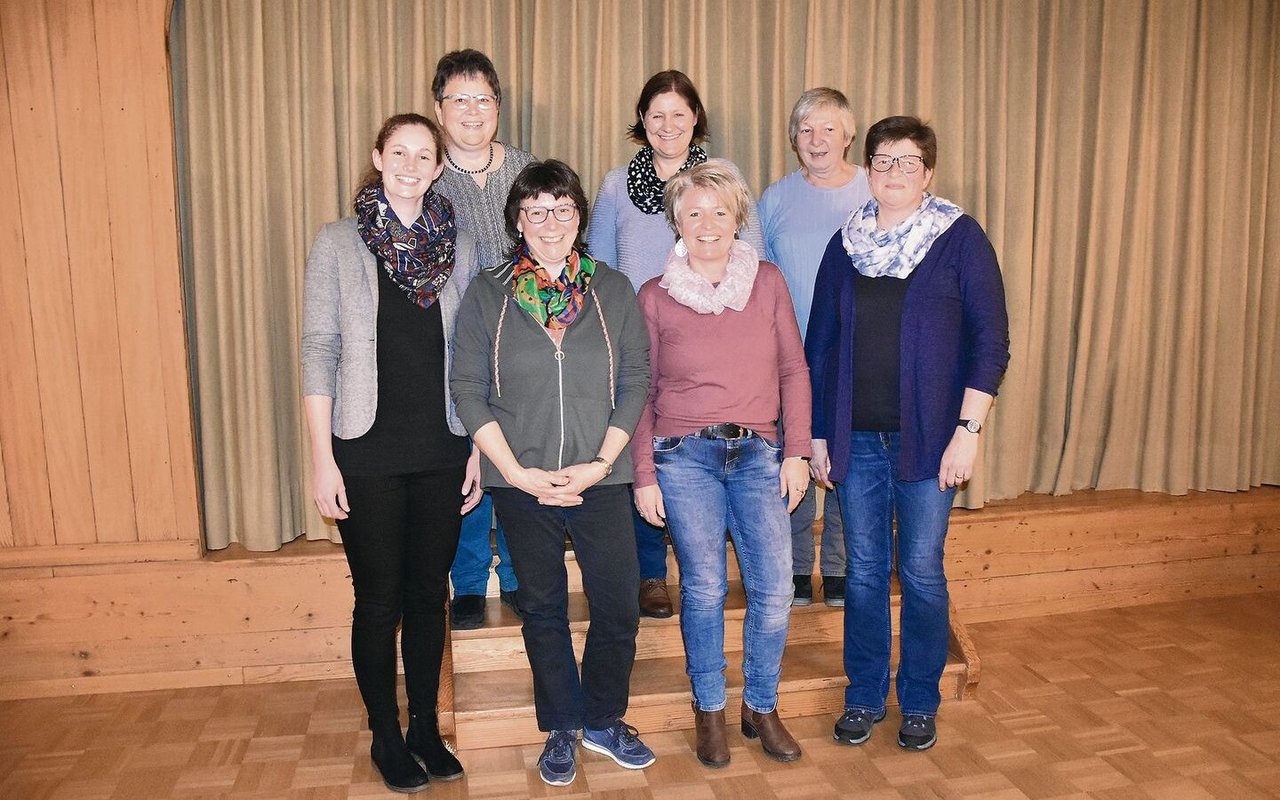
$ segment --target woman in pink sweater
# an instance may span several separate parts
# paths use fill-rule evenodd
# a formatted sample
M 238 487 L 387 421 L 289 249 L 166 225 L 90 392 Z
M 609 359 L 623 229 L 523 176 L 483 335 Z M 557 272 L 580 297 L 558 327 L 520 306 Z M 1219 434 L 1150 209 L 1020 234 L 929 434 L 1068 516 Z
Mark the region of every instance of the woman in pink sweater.
M 782 725 L 776 710 L 781 661 L 788 631 L 792 593 L 789 514 L 808 489 L 807 460 L 810 454 L 810 385 L 799 332 L 787 287 L 780 271 L 735 235 L 746 222 L 751 204 L 748 191 L 732 165 L 715 158 L 670 178 L 664 195 L 667 220 L 679 238 L 667 260 L 663 275 L 646 281 L 637 297 L 649 329 L 651 382 L 647 402 L 633 441 L 636 504 L 641 516 L 654 525 L 668 525 L 680 567 L 681 623 L 696 720 L 697 756 L 706 766 L 721 767 L 730 761 L 725 729 L 724 601 L 727 591 L 725 531 L 729 524 L 747 596 L 744 632 L 742 734 L 760 740 L 767 755 L 783 762 L 800 758 L 800 747 Z M 786 441 L 779 434 L 779 410 Z

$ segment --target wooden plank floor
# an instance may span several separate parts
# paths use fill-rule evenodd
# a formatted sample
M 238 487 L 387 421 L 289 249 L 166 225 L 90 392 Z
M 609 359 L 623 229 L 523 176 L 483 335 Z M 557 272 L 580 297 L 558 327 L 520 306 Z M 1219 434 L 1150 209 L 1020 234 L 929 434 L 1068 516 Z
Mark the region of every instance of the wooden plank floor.
M 983 659 L 983 677 L 975 700 L 945 705 L 940 721 L 940 744 L 924 754 L 905 753 L 892 742 L 898 716 L 893 712 L 867 745 L 852 749 L 831 742 L 829 716 L 789 720 L 806 753 L 797 764 L 777 764 L 762 757 L 759 749 L 731 731 L 732 765 L 718 772 L 702 768 L 691 754 L 692 732 L 653 733 L 645 738 L 660 756 L 654 767 L 638 772 L 621 770 L 597 755 L 584 752 L 577 782 L 560 790 L 542 785 L 536 774 L 537 745 L 463 752 L 468 778 L 455 784 L 434 783 L 424 798 L 594 797 L 599 798 L 859 798 L 871 800 L 942 798 L 1168 800 L 1280 798 L 1280 593 L 1272 592 L 984 623 L 968 627 Z M 0 702 L 0 799 L 311 798 L 388 797 L 366 758 L 369 742 L 356 689 L 350 680 L 204 688 Z

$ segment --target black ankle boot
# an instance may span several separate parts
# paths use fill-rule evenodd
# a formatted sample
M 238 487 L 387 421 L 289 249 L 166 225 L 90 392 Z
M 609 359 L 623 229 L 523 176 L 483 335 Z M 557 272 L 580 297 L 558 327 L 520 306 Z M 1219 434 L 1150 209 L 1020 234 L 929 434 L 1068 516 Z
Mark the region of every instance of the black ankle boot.
M 393 791 L 403 793 L 414 793 L 426 789 L 428 784 L 428 776 L 415 760 L 410 752 L 400 731 L 398 718 L 384 721 L 370 720 L 370 727 L 373 733 L 373 740 L 370 752 L 371 758 L 382 777 L 387 788 Z
M 434 716 L 411 715 L 406 742 L 409 751 L 421 761 L 431 778 L 448 781 L 461 778 L 464 771 L 462 765 L 441 739 Z

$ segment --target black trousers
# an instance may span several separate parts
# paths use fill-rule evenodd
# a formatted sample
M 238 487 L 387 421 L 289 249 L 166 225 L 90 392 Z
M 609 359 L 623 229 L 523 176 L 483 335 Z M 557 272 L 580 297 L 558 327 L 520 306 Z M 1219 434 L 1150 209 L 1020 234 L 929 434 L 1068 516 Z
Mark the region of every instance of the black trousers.
M 604 729 L 616 723 L 626 713 L 639 616 L 638 595 L 639 578 L 628 485 L 595 486 L 583 493 L 584 503 L 574 508 L 540 506 L 534 497 L 516 489 L 491 489 L 495 510 L 505 531 L 519 586 L 519 602 L 523 616 L 522 632 L 534 680 L 536 716 L 540 730 Z M 589 606 L 590 621 L 579 675 L 568 624 L 568 597 L 564 547 L 566 534 L 571 538 Z
M 444 644 L 448 573 L 457 548 L 461 519 L 463 467 L 388 477 L 344 477 L 351 514 L 338 522 L 354 589 L 352 640 L 353 669 L 371 723 L 397 719 L 395 634 L 403 620 L 401 647 L 410 713 L 434 720 Z

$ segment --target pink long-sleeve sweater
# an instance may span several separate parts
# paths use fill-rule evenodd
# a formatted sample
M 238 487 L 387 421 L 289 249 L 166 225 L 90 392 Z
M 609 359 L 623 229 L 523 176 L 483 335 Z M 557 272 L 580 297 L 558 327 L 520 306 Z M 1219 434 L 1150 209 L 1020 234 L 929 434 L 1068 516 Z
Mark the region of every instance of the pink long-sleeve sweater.
M 811 402 L 809 375 L 790 295 L 779 268 L 761 260 L 748 302 L 741 313 L 727 308 L 720 314 L 701 314 L 676 302 L 659 283 L 661 276 L 650 279 L 642 287 L 637 298 L 649 332 L 651 381 L 647 401 L 632 441 L 636 488 L 657 484 L 652 451 L 653 436 L 682 436 L 719 423 L 736 423 L 777 441 L 780 411 L 785 438 L 783 457 L 810 456 Z

